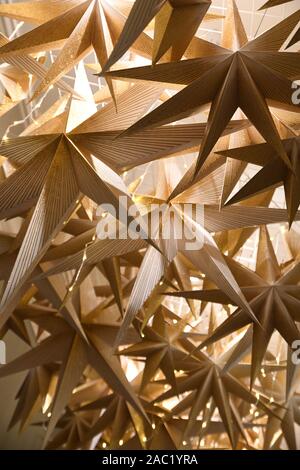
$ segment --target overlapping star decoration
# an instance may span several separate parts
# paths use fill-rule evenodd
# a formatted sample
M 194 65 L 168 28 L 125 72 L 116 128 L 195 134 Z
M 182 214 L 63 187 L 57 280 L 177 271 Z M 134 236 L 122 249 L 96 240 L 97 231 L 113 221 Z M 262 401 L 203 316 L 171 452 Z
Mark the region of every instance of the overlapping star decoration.
M 16 405 L 9 426 L 25 431 L 29 425 L 45 429 L 42 449 L 299 449 L 300 399 L 299 343 L 300 267 L 299 206 L 300 108 L 292 97 L 300 77 L 300 60 L 296 45 L 300 19 L 299 9 L 263 33 L 250 37 L 246 32 L 238 2 L 227 0 L 225 9 L 214 8 L 214 2 L 205 0 L 37 0 L 0 4 L 0 15 L 15 20 L 16 29 L 10 38 L 0 35 L 0 116 L 10 117 L 0 141 L 0 337 L 5 340 L 9 331 L 26 344 L 27 352 L 0 367 L 0 378 L 23 371 L 21 386 L 15 391 Z M 163 208 L 148 234 L 145 224 L 159 207 Z M 25 118 L 12 120 L 12 108 L 23 106 Z M 102 237 L 99 231 L 117 226 L 117 236 Z M 122 210 L 137 230 L 133 237 L 122 217 Z M 270 2 L 258 6 L 264 10 L 287 2 Z M 208 27 L 222 34 L 207 37 Z M 170 222 L 168 238 L 163 237 L 163 228 Z M 185 227 L 178 239 L 177 227 Z

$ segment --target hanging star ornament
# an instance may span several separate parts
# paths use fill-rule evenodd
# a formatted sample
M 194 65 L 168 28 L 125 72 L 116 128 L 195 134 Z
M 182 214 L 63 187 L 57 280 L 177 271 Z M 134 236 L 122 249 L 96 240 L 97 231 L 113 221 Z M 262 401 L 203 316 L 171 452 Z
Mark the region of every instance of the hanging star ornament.
M 297 82 L 300 77 L 299 54 L 297 49 L 300 9 L 288 17 L 286 8 L 279 9 L 277 18 L 269 8 L 289 2 L 259 2 L 261 22 L 254 37 L 249 38 L 242 18 L 256 14 L 245 5 L 229 0 L 220 8 L 209 0 L 23 0 L 0 4 L 0 15 L 11 36 L 0 33 L 0 363 L 5 341 L 11 358 L 0 366 L 1 380 L 15 399 L 7 425 L 7 439 L 20 448 L 22 434 L 33 433 L 38 448 L 50 450 L 162 451 L 299 449 L 300 330 L 299 153 L 300 119 Z M 20 353 L 11 351 L 11 337 L 24 347 Z M 21 372 L 16 389 L 6 379 Z M 267 31 L 270 14 L 275 25 Z M 7 18 L 15 21 L 12 29 Z
M 213 205 L 220 202 L 220 194 L 218 190 L 218 181 L 223 181 L 223 169 L 215 171 L 214 177 L 215 181 L 215 191 L 211 190 L 212 173 L 194 186 L 173 198 L 173 192 L 166 164 L 161 163 L 160 182 L 155 197 L 144 197 L 140 194 L 135 200 L 143 204 L 154 203 L 156 199 L 165 204 L 161 224 L 155 228 L 157 235 L 153 237 L 161 248 L 161 252 L 150 246 L 142 263 L 128 303 L 124 319 L 117 341 L 121 339 L 126 330 L 155 288 L 162 280 L 169 264 L 176 257 L 177 253 L 181 253 L 193 264 L 211 280 L 219 285 L 221 290 L 227 293 L 229 297 L 237 299 L 242 309 L 256 322 L 255 316 L 247 304 L 243 295 L 239 288 L 213 238 L 211 232 L 221 231 L 225 227 L 225 229 L 243 227 L 255 223 L 259 223 L 259 212 L 265 210 L 266 217 L 274 218 L 277 214 L 270 209 L 253 207 L 252 211 L 248 208 L 247 214 L 242 206 L 232 208 L 237 212 L 224 211 L 220 214 L 218 206 Z M 186 216 L 182 210 L 184 203 L 204 205 L 203 224 L 193 216 Z M 164 237 L 162 229 L 168 218 L 170 211 L 174 214 L 173 222 L 167 241 Z M 176 231 L 184 223 L 184 232 L 180 237 L 176 237 Z M 194 248 L 188 244 L 191 240 L 199 245 Z M 288 213 L 278 212 L 278 217 L 286 217 Z M 235 218 L 239 212 L 239 221 Z M 65 268 L 66 262 L 60 266 Z
M 146 128 L 169 123 L 188 116 L 202 107 L 211 103 L 205 136 L 203 140 L 194 173 L 197 174 L 213 148 L 224 128 L 239 107 L 289 168 L 291 166 L 269 110 L 268 104 L 297 110 L 297 105 L 293 105 L 291 97 L 292 83 L 300 76 L 299 53 L 277 52 L 300 20 L 300 11 L 295 13 L 255 39 L 248 41 L 236 4 L 232 2 L 233 18 L 241 32 L 237 38 L 234 50 L 218 46 L 199 39 L 198 56 L 192 59 L 146 67 L 140 67 L 106 73 L 105 77 L 132 80 L 153 81 L 187 86 L 173 97 L 150 113 L 129 129 L 130 133 L 140 131 Z
M 107 326 L 99 324 L 84 324 L 86 340 L 79 336 L 61 317 L 57 318 L 52 313 L 48 314 L 46 309 L 41 312 L 33 310 L 33 317 L 31 317 L 30 306 L 19 313 L 25 318 L 31 318 L 35 323 L 51 333 L 51 337 L 46 339 L 29 352 L 20 357 L 5 367 L 1 367 L 0 376 L 5 376 L 23 370 L 31 369 L 35 367 L 47 365 L 56 361 L 62 362 L 58 377 L 58 381 L 51 409 L 51 417 L 45 439 L 47 441 L 57 422 L 63 409 L 75 387 L 78 383 L 88 363 L 97 370 L 102 378 L 110 385 L 118 388 L 118 392 L 126 398 L 139 413 L 144 414 L 142 406 L 132 391 L 116 357 L 111 354 L 111 348 L 109 336 L 116 333 L 118 325 L 110 322 Z M 55 356 L 52 351 L 55 344 Z
M 300 203 L 300 198 L 298 188 L 299 177 L 300 147 L 300 139 L 296 132 L 289 131 L 290 136 L 286 139 L 282 139 L 282 143 L 288 156 L 292 170 L 288 169 L 287 167 L 269 144 L 260 144 L 241 148 L 237 148 L 222 152 L 221 155 L 240 160 L 246 163 L 251 163 L 263 167 L 255 176 L 228 201 L 229 205 L 269 189 L 283 184 L 285 192 L 285 197 L 287 206 L 289 213 L 289 221 L 291 226 Z
M 239 277 L 242 290 L 257 317 L 260 321 L 260 325 L 254 325 L 251 331 L 250 342 L 252 337 L 252 358 L 251 381 L 253 385 L 261 366 L 275 328 L 289 345 L 300 338 L 300 333 L 296 324 L 299 320 L 297 307 L 299 292 L 299 263 L 295 263 L 292 268 L 283 274 L 280 270 L 267 229 L 263 227 L 260 231 L 260 236 L 257 255 L 257 264 L 255 273 L 232 261 L 233 272 L 239 272 Z M 244 327 L 249 323 L 244 312 L 238 309 L 223 323 L 215 329 L 211 335 L 202 343 L 201 348 L 205 347 L 215 341 L 219 340 L 225 336 Z M 213 289 L 183 294 L 177 293 L 172 295 L 184 295 L 190 298 L 226 304 L 225 297 L 220 291 Z
M 108 53 L 107 37 L 104 28 L 104 16 L 113 41 L 120 32 L 125 21 L 125 17 L 108 2 L 95 0 L 73 0 L 62 2 L 51 0 L 51 2 L 32 2 L 1 6 L 0 14 L 18 19 L 23 17 L 27 22 L 40 24 L 37 27 L 12 41 L 0 49 L 0 56 L 13 56 L 25 53 L 29 54 L 34 52 L 45 51 L 61 48 L 56 58 L 35 91 L 33 98 L 35 98 L 56 82 L 93 49 L 99 62 L 102 66 L 107 62 Z M 112 82 L 108 80 L 108 85 L 113 98 L 114 94 Z
M 1 218 L 13 217 L 23 213 L 34 207 L 33 212 L 28 214 L 28 227 L 15 264 L 2 297 L 1 304 L 2 311 L 1 324 L 3 325 L 13 309 L 13 305 L 6 309 L 12 299 L 18 297 L 20 290 L 49 246 L 52 240 L 62 228 L 65 221 L 69 218 L 79 202 L 83 193 L 100 204 L 109 203 L 119 211 L 118 190 L 115 194 L 110 183 L 103 179 L 97 171 L 97 165 L 89 155 L 84 155 L 72 140 L 71 135 L 67 130 L 69 112 L 65 111 L 38 128 L 33 135 L 3 140 L 0 152 L 10 160 L 18 169 L 3 182 L 0 188 L 2 195 Z M 133 121 L 150 103 L 154 95 L 152 89 L 147 99 L 144 87 L 131 90 L 123 96 L 124 123 Z M 89 130 L 101 130 L 101 123 L 107 130 L 113 126 L 113 118 L 117 116 L 113 104 L 91 116 Z M 133 91 L 138 97 L 138 89 L 142 100 L 140 110 L 134 102 L 134 108 L 130 107 L 128 101 Z M 31 243 L 32 237 L 37 237 L 35 245 Z M 40 222 L 45 226 L 40 234 Z M 20 181 L 27 181 L 21 188 Z M 120 99 L 119 114 L 122 107 Z M 83 133 L 85 123 L 81 127 Z M 78 139 L 79 127 L 76 131 Z M 155 89 L 154 94 L 158 95 Z

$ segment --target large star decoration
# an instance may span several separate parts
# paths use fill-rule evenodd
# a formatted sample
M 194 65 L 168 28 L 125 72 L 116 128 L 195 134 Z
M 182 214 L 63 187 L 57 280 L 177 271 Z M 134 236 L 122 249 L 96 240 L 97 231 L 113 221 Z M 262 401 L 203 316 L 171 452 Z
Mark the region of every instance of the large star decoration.
M 300 11 L 283 18 L 273 27 L 249 40 L 236 1 L 228 0 L 224 9 L 215 9 L 211 0 L 37 0 L 0 4 L 0 15 L 17 21 L 9 39 L 0 32 L 0 112 L 1 118 L 0 172 L 0 339 L 6 341 L 10 332 L 25 344 L 25 351 L 0 368 L 1 381 L 12 374 L 23 373 L 9 427 L 26 431 L 32 424 L 44 437 L 41 448 L 94 450 L 276 449 L 297 449 L 299 414 L 299 374 L 294 341 L 300 341 L 299 168 L 299 108 L 294 99 L 295 81 L 300 78 L 299 53 L 294 52 L 299 33 Z M 272 6 L 288 4 L 288 0 L 263 2 L 259 29 L 263 27 Z M 128 221 L 121 220 L 120 202 Z
M 3 5 L 0 10 L 0 14 L 6 15 L 17 18 L 23 17 L 30 22 L 42 23 L 40 25 L 22 36 L 17 38 L 1 48 L 0 53 L 6 56 L 54 49 L 62 45 L 60 52 L 45 76 L 35 91 L 34 97 L 36 97 L 59 79 L 93 49 L 99 62 L 102 66 L 106 63 L 108 56 L 107 45 L 104 30 L 103 21 L 100 8 L 103 8 L 106 20 L 113 37 L 120 32 L 125 21 L 125 17 L 107 1 L 87 0 L 60 2 L 53 0 L 49 2 L 30 2 L 18 5 Z M 112 83 L 108 79 L 108 84 L 113 97 L 114 92 Z
M 245 33 L 238 35 L 235 49 L 230 50 L 199 39 L 198 53 L 201 57 L 181 61 L 116 71 L 106 73 L 105 77 L 132 80 L 149 80 L 188 86 L 150 113 L 129 129 L 130 132 L 137 132 L 149 127 L 169 123 L 190 115 L 202 106 L 211 104 L 206 133 L 201 146 L 195 172 L 197 174 L 219 138 L 224 128 L 238 108 L 242 110 L 268 143 L 290 168 L 290 163 L 277 131 L 268 107 L 268 103 L 297 110 L 297 106 L 292 103 L 291 97 L 292 83 L 300 74 L 298 53 L 277 52 L 299 21 L 300 15 L 299 11 L 265 33 L 249 42 Z M 234 17 L 241 29 L 242 25 L 237 8 L 233 2 Z
M 36 135 L 20 137 L 13 139 L 2 140 L 1 153 L 19 168 L 1 184 L 1 218 L 12 217 L 22 213 L 35 205 L 33 213 L 29 214 L 27 234 L 21 246 L 15 266 L 2 297 L 1 308 L 7 312 L 1 316 L 2 326 L 10 314 L 13 307 L 8 307 L 13 298 L 17 299 L 19 291 L 26 281 L 58 232 L 79 203 L 82 193 L 100 204 L 109 203 L 119 211 L 118 192 L 114 193 L 110 184 L 103 180 L 94 167 L 97 165 L 88 154 L 86 158 L 73 141 L 71 134 L 67 132 L 67 127 L 69 114 L 66 110 L 36 130 Z M 123 124 L 131 122 L 150 105 L 158 90 L 151 90 L 147 100 L 144 87 L 128 91 L 119 102 L 119 119 L 123 108 Z M 112 104 L 90 117 L 89 130 L 97 131 L 113 129 L 116 112 Z M 141 108 L 137 107 L 135 102 L 133 109 L 128 103 L 132 92 L 138 97 L 139 92 L 142 101 Z M 44 220 L 44 230 L 40 234 L 39 223 Z M 78 141 L 80 133 L 79 127 L 74 130 Z M 31 241 L 33 236 L 38 242 L 32 245 Z M 80 128 L 84 134 L 85 121 Z M 26 182 L 20 190 L 20 181 Z
M 38 325 L 53 335 L 41 342 L 38 346 L 1 369 L 0 376 L 5 376 L 23 370 L 31 369 L 57 361 L 61 362 L 57 387 L 51 409 L 51 418 L 45 439 L 46 443 L 73 391 L 77 385 L 88 363 L 98 371 L 100 376 L 112 387 L 117 387 L 120 394 L 124 396 L 139 413 L 144 414 L 142 406 L 131 389 L 130 385 L 127 380 L 116 357 L 111 354 L 111 342 L 109 338 L 117 333 L 118 323 L 110 321 L 106 326 L 106 321 L 102 324 L 87 323 L 82 325 L 84 338 L 76 333 L 62 318 L 56 317 L 52 312 L 33 310 L 32 318 L 30 306 L 18 313 L 24 318 L 30 318 Z M 55 356 L 52 350 L 55 346 Z
M 241 289 L 259 320 L 260 324 L 253 324 L 251 382 L 252 386 L 260 370 L 271 336 L 276 329 L 289 345 L 300 338 L 300 333 L 296 324 L 299 320 L 298 308 L 299 300 L 299 289 L 298 285 L 300 269 L 299 262 L 285 273 L 281 273 L 267 230 L 263 227 L 260 232 L 260 239 L 258 248 L 256 273 L 254 273 L 235 262 L 231 262 L 233 271 L 239 274 Z M 246 314 L 239 308 L 205 340 L 201 346 L 202 348 L 247 325 L 249 321 Z M 183 295 L 189 298 L 215 302 L 223 304 L 230 303 L 220 291 L 212 289 L 192 292 L 184 294 L 177 293 L 172 295 Z

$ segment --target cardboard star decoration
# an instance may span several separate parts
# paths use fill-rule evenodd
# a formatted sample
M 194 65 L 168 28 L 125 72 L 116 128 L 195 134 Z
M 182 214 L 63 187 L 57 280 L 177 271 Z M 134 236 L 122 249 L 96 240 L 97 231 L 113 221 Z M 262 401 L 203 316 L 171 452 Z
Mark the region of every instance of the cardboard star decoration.
M 300 110 L 297 98 L 300 63 L 298 50 L 300 11 L 296 0 L 262 2 L 258 5 L 260 22 L 257 32 L 250 28 L 240 1 L 227 0 L 222 8 L 209 0 L 32 0 L 1 3 L 0 60 L 0 340 L 6 343 L 10 361 L 0 366 L 1 385 L 8 383 L 6 377 L 22 372 L 19 389 L 9 391 L 16 398 L 6 434 L 17 428 L 20 441 L 29 428 L 42 434 L 38 447 L 51 450 L 242 450 L 299 449 L 300 401 L 299 349 L 300 261 L 299 208 Z M 26 348 L 22 355 L 10 350 L 12 337 Z M 281 8 L 270 29 L 264 25 L 269 12 Z

